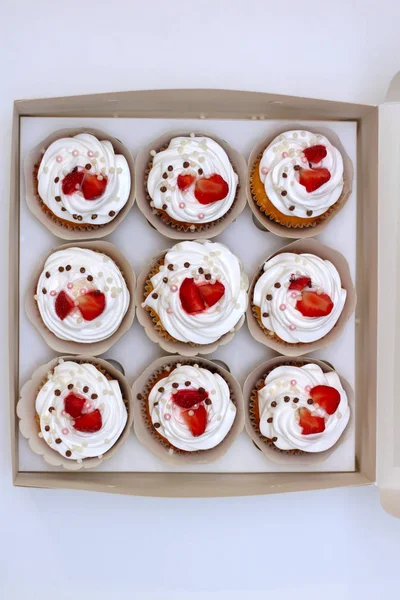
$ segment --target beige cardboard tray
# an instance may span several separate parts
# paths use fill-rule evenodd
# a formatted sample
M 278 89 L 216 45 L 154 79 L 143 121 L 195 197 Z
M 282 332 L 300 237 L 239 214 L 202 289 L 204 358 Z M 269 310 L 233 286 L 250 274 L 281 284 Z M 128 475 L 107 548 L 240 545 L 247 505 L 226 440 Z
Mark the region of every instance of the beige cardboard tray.
M 396 270 L 397 244 L 395 235 L 397 224 L 390 209 L 395 203 L 398 149 L 390 125 L 400 131 L 400 81 L 396 79 L 389 95 L 390 104 L 379 107 L 248 92 L 217 90 L 166 90 L 116 93 L 76 97 L 19 101 L 14 105 L 10 217 L 10 409 L 14 484 L 35 487 L 84 489 L 140 495 L 175 496 L 219 496 L 261 494 L 373 483 L 376 479 L 376 463 L 378 458 L 378 483 L 381 487 L 382 504 L 394 514 L 400 515 L 399 451 L 395 453 L 395 428 L 400 422 L 398 413 L 393 411 L 395 360 L 398 354 L 397 328 L 387 316 L 396 306 L 396 293 L 385 294 L 379 314 L 386 314 L 386 324 L 380 318 L 378 335 L 378 166 L 380 178 L 379 196 L 381 204 L 379 231 L 386 234 L 379 250 L 379 265 L 390 279 L 392 289 L 398 289 L 399 275 Z M 359 408 L 356 412 L 356 470 L 352 472 L 329 472 L 223 473 L 141 472 L 104 472 L 100 471 L 73 473 L 43 472 L 29 472 L 19 469 L 18 425 L 15 412 L 19 383 L 19 276 L 20 154 L 20 125 L 22 116 L 159 118 L 174 119 L 229 119 L 246 122 L 274 119 L 341 121 L 356 121 L 358 132 L 358 158 L 357 271 L 356 284 L 359 300 L 356 312 L 356 361 L 357 369 L 356 392 Z M 260 240 L 259 263 L 266 252 L 262 248 L 263 233 L 255 229 L 254 242 Z M 376 416 L 378 399 L 380 403 L 379 445 L 376 438 Z M 379 364 L 379 395 L 377 399 L 377 337 L 380 341 Z M 378 161 L 378 142 L 380 138 L 382 153 L 387 159 L 384 165 Z M 234 233 L 234 224 L 227 229 L 227 237 L 221 240 L 228 244 Z M 44 350 L 38 359 L 44 363 L 50 352 Z M 333 221 L 338 221 L 348 208 L 350 202 Z

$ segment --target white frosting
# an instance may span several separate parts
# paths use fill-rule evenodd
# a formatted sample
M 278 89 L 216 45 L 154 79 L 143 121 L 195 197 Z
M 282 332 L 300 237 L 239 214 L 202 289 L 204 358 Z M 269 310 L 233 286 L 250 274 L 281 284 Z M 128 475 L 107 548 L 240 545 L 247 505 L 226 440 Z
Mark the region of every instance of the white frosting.
M 152 422 L 161 426 L 155 430 L 168 440 L 174 447 L 187 451 L 207 450 L 216 446 L 224 439 L 232 427 L 236 414 L 236 408 L 230 397 L 230 390 L 225 380 L 218 374 L 213 374 L 208 370 L 197 366 L 181 365 L 176 368 L 166 377 L 160 380 L 152 389 L 149 395 L 149 410 Z M 203 388 L 208 393 L 212 404 L 203 403 L 207 413 L 207 425 L 203 434 L 196 437 L 192 434 L 182 415 L 182 409 L 171 400 L 171 395 L 183 388 L 187 390 Z M 173 383 L 179 383 L 179 388 L 171 387 Z M 184 384 L 190 380 L 190 387 Z M 160 392 L 160 387 L 165 390 Z
M 58 338 L 83 343 L 92 343 L 103 340 L 111 336 L 118 328 L 128 308 L 130 301 L 130 295 L 124 279 L 117 265 L 105 254 L 88 249 L 72 247 L 62 250 L 56 251 L 48 257 L 38 281 L 35 299 L 42 319 L 47 328 L 55 334 Z M 86 321 L 77 308 L 62 321 L 55 311 L 55 304 L 58 293 L 62 290 L 75 300 L 83 291 L 98 290 L 105 294 L 105 309 L 100 315 L 91 321 Z M 88 281 L 87 276 L 93 277 L 93 281 Z M 59 266 L 63 268 L 62 272 L 59 271 Z M 46 273 L 50 273 L 50 277 L 46 277 Z M 81 272 L 82 267 L 86 272 Z
M 128 200 L 131 186 L 131 175 L 126 158 L 122 155 L 115 155 L 112 143 L 106 140 L 100 141 L 92 135 L 85 132 L 74 137 L 58 139 L 47 148 L 40 165 L 38 175 L 38 191 L 42 200 L 57 217 L 75 223 L 89 223 L 93 225 L 100 225 L 112 221 Z M 64 194 L 62 190 L 62 180 L 76 167 L 84 169 L 88 163 L 92 165 L 88 173 L 101 177 L 107 176 L 107 184 L 103 195 L 95 200 L 86 200 L 80 191 L 69 195 Z M 81 220 L 74 219 L 73 214 L 81 216 Z M 92 215 L 97 215 L 96 219 L 92 220 Z M 57 202 L 56 197 L 62 199 Z M 113 211 L 115 215 L 109 215 Z
M 177 137 L 170 141 L 168 148 L 156 154 L 154 158 L 147 185 L 149 194 L 156 208 L 161 209 L 165 206 L 164 210 L 170 217 L 179 222 L 200 223 L 211 222 L 225 215 L 232 205 L 235 199 L 238 182 L 238 176 L 234 171 L 225 150 L 215 141 L 207 137 Z M 224 199 L 205 205 L 199 203 L 194 194 L 194 182 L 187 190 L 181 191 L 177 184 L 178 175 L 187 173 L 194 175 L 198 178 L 214 174 L 218 174 L 225 180 L 229 187 L 229 192 Z M 184 162 L 189 162 L 189 167 L 182 166 Z M 164 187 L 168 188 L 166 192 L 159 191 Z M 168 178 L 162 178 L 166 172 Z M 169 166 L 174 168 L 168 171 Z
M 290 343 L 306 343 L 313 342 L 322 338 L 332 329 L 338 320 L 345 304 L 347 292 L 342 288 L 339 273 L 331 262 L 310 254 L 298 254 L 286 252 L 277 255 L 266 262 L 263 268 L 264 272 L 254 286 L 253 301 L 255 306 L 260 307 L 262 324 L 284 341 Z M 303 276 L 311 277 L 311 288 L 305 288 L 310 291 L 323 292 L 331 298 L 334 306 L 329 315 L 320 317 L 307 317 L 302 315 L 300 311 L 296 309 L 296 302 L 301 296 L 301 292 L 289 291 L 290 279 L 292 275 L 296 277 Z M 272 300 L 267 300 L 267 295 L 272 295 Z M 276 288 L 274 283 L 279 283 L 280 287 Z
M 167 251 L 165 258 L 165 264 L 160 267 L 160 271 L 150 279 L 157 297 L 155 299 L 152 293 L 148 295 L 143 304 L 152 308 L 158 315 L 163 326 L 169 334 L 177 340 L 199 344 L 208 344 L 214 342 L 233 329 L 246 311 L 248 299 L 247 294 L 248 282 L 247 277 L 241 268 L 238 258 L 225 246 L 219 243 L 213 242 L 184 241 L 177 244 Z M 211 284 L 218 280 L 225 286 L 225 292 L 221 299 L 214 305 L 199 313 L 189 314 L 182 308 L 179 295 L 179 289 L 185 278 L 192 278 L 198 283 L 206 282 Z M 174 270 L 168 270 L 168 265 L 174 265 Z M 167 284 L 162 281 L 165 277 L 169 278 Z M 199 273 L 199 268 L 203 269 L 203 274 Z M 189 263 L 189 267 L 185 267 L 184 263 Z M 211 273 L 211 279 L 205 279 Z
M 116 442 L 120 436 L 127 422 L 127 411 L 124 404 L 119 384 L 116 380 L 109 380 L 93 365 L 89 363 L 80 364 L 70 361 L 65 361 L 57 365 L 39 392 L 36 399 L 36 411 L 40 419 L 41 434 L 46 443 L 64 457 L 73 460 L 80 460 L 105 454 Z M 100 430 L 93 433 L 81 432 L 73 427 L 74 418 L 64 412 L 65 404 L 64 400 L 71 393 L 75 393 L 86 399 L 85 412 L 89 413 L 97 409 L 101 412 L 102 425 Z M 61 394 L 55 396 L 55 390 L 59 390 Z M 73 384 L 73 389 L 68 389 L 68 384 Z M 85 386 L 89 388 L 87 392 L 83 392 Z M 94 393 L 98 398 L 91 398 Z M 67 451 L 71 452 L 70 456 L 66 455 Z M 56 444 L 57 439 L 62 441 Z M 50 411 L 51 406 L 55 409 Z M 47 426 L 50 430 L 46 431 Z
M 347 396 L 335 371 L 324 374 L 318 365 L 310 363 L 302 367 L 288 366 L 280 366 L 271 371 L 265 380 L 265 386 L 258 393 L 260 421 L 259 425 L 262 435 L 270 439 L 276 437 L 275 446 L 283 450 L 292 450 L 296 449 L 308 452 L 320 452 L 331 448 L 338 440 L 342 434 L 349 420 L 350 412 Z M 321 407 L 316 407 L 307 403 L 310 398 L 309 390 L 318 385 L 324 385 L 334 387 L 340 394 L 340 403 L 334 414 L 330 415 Z M 298 412 L 299 408 L 307 408 L 312 415 L 325 418 L 325 430 L 320 433 L 304 435 L 298 421 Z M 289 402 L 284 401 L 285 396 L 290 398 Z M 276 402 L 276 407 L 271 406 L 271 402 Z M 267 418 L 272 418 L 272 423 L 267 422 Z M 297 403 L 292 402 L 294 398 L 298 399 Z
M 259 167 L 260 177 L 265 187 L 265 191 L 269 199 L 278 210 L 285 215 L 308 218 L 307 211 L 312 210 L 312 218 L 321 215 L 329 209 L 340 197 L 343 187 L 343 159 L 338 149 L 333 146 L 325 136 L 306 131 L 296 130 L 286 132 L 276 137 L 264 151 Z M 309 169 L 308 160 L 302 161 L 304 148 L 321 144 L 326 147 L 327 155 L 316 167 L 328 169 L 331 175 L 330 180 L 312 192 L 307 192 L 306 188 L 299 182 L 299 172 L 294 169 L 295 165 Z M 292 206 L 296 207 L 291 212 L 288 208 Z M 268 168 L 268 174 L 262 171 Z M 281 191 L 286 191 L 286 195 L 282 195 Z M 287 177 L 282 176 L 285 172 Z

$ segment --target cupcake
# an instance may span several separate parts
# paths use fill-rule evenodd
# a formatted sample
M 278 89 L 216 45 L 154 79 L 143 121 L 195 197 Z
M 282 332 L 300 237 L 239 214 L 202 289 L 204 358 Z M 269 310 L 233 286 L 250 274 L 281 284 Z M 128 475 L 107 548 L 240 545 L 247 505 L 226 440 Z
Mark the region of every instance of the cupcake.
M 137 161 L 137 196 L 139 206 L 149 220 L 162 233 L 168 236 L 183 239 L 190 234 L 194 237 L 216 235 L 242 211 L 246 202 L 245 191 L 240 191 L 240 179 L 245 173 L 245 160 L 224 142 L 217 138 L 198 133 L 174 136 L 170 133 L 154 141 L 149 148 L 143 150 Z
M 304 240 L 302 245 L 300 240 L 266 260 L 253 280 L 251 295 L 251 317 L 256 323 L 258 338 L 261 330 L 261 341 L 283 353 L 302 354 L 322 345 L 340 321 L 342 326 L 353 311 L 355 303 L 354 291 L 347 265 L 342 264 L 345 258 L 314 240 Z M 332 261 L 323 256 L 327 253 L 339 262 L 350 286 L 350 295 L 348 299 L 348 287 L 342 284 L 341 276 L 338 269 Z M 301 252 L 302 247 L 308 247 L 317 252 Z M 254 335 L 254 328 L 249 321 L 250 332 Z
M 248 407 L 248 417 L 246 425 L 257 445 L 261 448 L 268 446 L 276 450 L 290 454 L 307 453 L 320 453 L 331 449 L 341 437 L 348 424 L 350 416 L 349 400 L 340 378 L 335 371 L 324 366 L 325 371 L 321 367 L 322 363 L 317 364 L 313 361 L 291 363 L 284 359 L 270 361 L 270 367 L 257 382 L 251 391 Z
M 21 421 L 21 431 L 30 441 L 30 445 L 35 452 L 42 454 L 47 462 L 54 465 L 61 465 L 68 469 L 88 468 L 99 465 L 103 458 L 109 458 L 120 445 L 126 440 L 132 420 L 130 405 L 131 395 L 126 381 L 109 363 L 87 357 L 66 357 L 55 359 L 34 373 L 33 377 L 22 389 L 17 411 Z
M 144 325 L 149 336 L 167 349 L 173 348 L 175 352 L 185 350 L 185 346 L 192 346 L 195 352 L 211 352 L 220 343 L 228 341 L 242 324 L 247 305 L 247 292 L 248 282 L 238 258 L 223 244 L 207 241 L 181 241 L 156 259 L 150 267 L 145 269 L 140 277 L 137 293 L 137 300 L 139 320 Z
M 109 234 L 127 213 L 133 202 L 134 197 L 131 172 L 132 159 L 122 144 L 113 138 L 103 139 L 103 134 L 97 136 L 88 132 L 82 132 L 74 135 L 67 130 L 56 132 L 41 144 L 42 152 L 35 148 L 28 157 L 25 171 L 28 203 L 30 208 L 55 234 L 68 239 L 72 238 L 87 237 L 88 231 L 97 237 Z
M 240 404 L 241 400 L 240 387 L 228 372 L 209 361 L 196 362 L 184 357 L 165 357 L 155 362 L 135 385 L 134 390 L 137 400 L 135 407 L 138 414 L 135 420 L 135 430 L 140 440 L 164 460 L 168 460 L 185 462 L 185 458 L 194 462 L 209 462 L 221 456 L 226 451 L 243 427 L 243 412 Z
M 323 134 L 298 129 L 283 132 L 267 145 L 261 144 L 254 149 L 250 158 L 249 177 L 249 189 L 252 202 L 257 207 L 256 217 L 261 210 L 266 219 L 286 228 L 300 229 L 313 228 L 330 218 L 342 207 L 350 195 L 353 172 L 351 163 L 344 150 L 340 150 Z M 272 231 L 279 234 L 282 228 L 272 227 Z
M 103 344 L 109 340 L 115 341 L 122 333 L 120 324 L 124 323 L 124 329 L 132 323 L 134 312 L 131 296 L 134 286 L 134 275 L 129 265 L 112 244 L 96 242 L 83 244 L 79 247 L 73 245 L 56 250 L 49 255 L 35 280 L 34 295 L 30 292 L 28 299 L 28 314 L 47 341 L 54 349 L 69 349 L 77 352 L 84 345 L 97 353 L 105 351 L 111 344 Z M 32 295 L 37 309 L 32 308 Z M 100 252 L 100 245 L 106 251 Z M 123 264 L 123 270 L 118 266 Z

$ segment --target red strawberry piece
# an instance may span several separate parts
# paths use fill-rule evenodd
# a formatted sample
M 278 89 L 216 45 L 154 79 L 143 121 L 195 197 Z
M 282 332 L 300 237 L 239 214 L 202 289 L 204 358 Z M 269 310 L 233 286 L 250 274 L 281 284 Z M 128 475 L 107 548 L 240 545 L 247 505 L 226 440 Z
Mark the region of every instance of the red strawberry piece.
M 73 171 L 66 175 L 62 182 L 62 190 L 63 194 L 67 195 L 71 195 L 77 191 L 81 190 L 81 185 L 85 175 L 84 171 L 80 171 L 76 170 L 78 171 Z
M 177 183 L 178 187 L 181 191 L 184 191 L 188 189 L 192 184 L 195 180 L 195 176 L 191 174 L 179 174 L 177 179 Z
M 326 293 L 318 294 L 312 291 L 303 291 L 301 299 L 297 300 L 296 305 L 296 309 L 300 311 L 301 314 L 306 317 L 322 317 L 330 314 L 334 305 L 330 297 Z
M 204 391 L 200 392 L 199 390 L 189 390 L 182 389 L 172 395 L 172 399 L 175 404 L 180 407 L 184 409 L 191 409 L 194 405 L 199 404 L 205 400 L 208 396 L 208 392 Z
M 185 278 L 180 287 L 179 291 L 179 295 L 182 306 L 185 311 L 190 314 L 202 311 L 206 308 L 205 303 L 199 291 L 199 287 L 196 286 L 193 278 Z
M 207 307 L 211 307 L 219 301 L 224 294 L 225 290 L 224 286 L 221 282 L 217 281 L 213 284 L 207 283 L 203 284 L 198 287 L 199 292 L 205 303 Z
M 86 200 L 91 201 L 95 200 L 99 198 L 103 195 L 107 185 L 107 177 L 100 175 L 93 175 L 86 173 L 83 180 L 82 185 L 82 191 L 83 195 Z M 101 176 L 101 179 L 97 178 Z
M 182 415 L 191 432 L 194 437 L 197 437 L 203 434 L 206 428 L 208 416 L 204 404 L 200 404 L 200 406 L 196 409 L 192 409 L 183 411 Z
M 198 179 L 196 182 L 194 195 L 200 204 L 205 205 L 224 199 L 227 195 L 229 191 L 229 187 L 226 181 L 218 174 L 214 174 L 206 178 Z
M 321 433 L 325 430 L 325 420 L 323 417 L 313 416 L 310 411 L 306 408 L 301 408 L 298 410 L 300 419 L 299 420 L 300 427 L 302 428 L 302 434 L 307 435 Z
M 75 418 L 81 416 L 83 407 L 86 401 L 83 397 L 80 397 L 71 392 L 66 397 L 64 401 L 64 409 L 66 413 Z
M 70 314 L 75 307 L 74 301 L 66 292 L 61 290 L 57 296 L 55 302 L 55 311 L 58 317 L 63 320 Z
M 77 299 L 80 311 L 83 318 L 87 321 L 92 321 L 104 312 L 106 300 L 105 299 L 105 295 L 97 290 L 95 291 L 91 291 L 78 297 Z
M 90 433 L 94 433 L 100 430 L 102 426 L 102 419 L 100 411 L 97 409 L 89 413 L 84 414 L 75 419 L 73 426 L 76 430 L 83 432 Z
M 305 169 L 301 168 L 299 172 L 299 183 L 305 187 L 307 192 L 312 192 L 318 189 L 324 184 L 330 180 L 331 175 L 328 169 L 324 168 L 309 169 Z
M 311 389 L 310 394 L 311 398 L 322 408 L 330 415 L 334 414 L 339 406 L 340 400 L 340 394 L 337 389 L 330 386 L 322 385 L 318 385 Z
M 301 291 L 307 286 L 311 287 L 311 278 L 310 278 L 306 276 L 300 276 L 290 281 L 289 290 L 294 290 Z
M 327 155 L 327 151 L 325 145 L 315 145 L 304 149 L 304 154 L 310 163 L 316 164 L 322 161 Z

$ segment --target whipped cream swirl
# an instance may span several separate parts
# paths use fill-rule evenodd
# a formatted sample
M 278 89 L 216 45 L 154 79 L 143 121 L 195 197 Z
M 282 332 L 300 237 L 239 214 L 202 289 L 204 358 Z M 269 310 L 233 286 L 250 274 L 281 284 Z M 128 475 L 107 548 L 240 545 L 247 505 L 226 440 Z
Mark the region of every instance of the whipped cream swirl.
M 157 424 L 157 432 L 168 440 L 170 444 L 179 449 L 189 451 L 207 450 L 216 446 L 224 439 L 232 427 L 236 414 L 236 407 L 230 397 L 230 392 L 227 382 L 218 374 L 214 374 L 209 370 L 198 366 L 178 365 L 169 375 L 157 382 L 150 392 L 148 400 L 151 419 L 153 424 Z M 207 413 L 207 424 L 204 433 L 196 437 L 192 434 L 182 415 L 182 409 L 172 401 L 172 395 L 181 389 L 189 390 L 203 388 L 208 394 L 208 401 L 203 403 Z
M 41 317 L 46 327 L 55 334 L 58 338 L 83 343 L 93 343 L 109 338 L 118 328 L 129 306 L 130 300 L 130 294 L 122 274 L 115 262 L 108 255 L 85 248 L 72 247 L 52 253 L 47 259 L 37 284 L 37 288 L 35 297 Z M 85 320 L 77 307 L 73 310 L 63 320 L 57 315 L 55 306 L 57 297 L 61 290 L 75 301 L 81 296 L 89 292 L 98 291 L 105 295 L 105 306 L 103 312 L 92 320 Z
M 93 225 L 101 225 L 112 221 L 128 200 L 131 187 L 131 176 L 128 164 L 124 155 L 115 155 L 112 143 L 106 140 L 100 141 L 93 135 L 87 133 L 83 133 L 72 137 L 59 139 L 53 142 L 46 150 L 40 165 L 38 175 L 38 192 L 43 202 L 55 215 L 61 219 L 77 223 L 87 223 Z M 86 200 L 80 190 L 70 194 L 64 194 L 62 188 L 63 179 L 76 168 L 81 169 L 91 175 L 100 178 L 107 177 L 107 183 L 103 193 L 97 200 Z
M 238 178 L 225 151 L 217 142 L 207 137 L 191 137 L 178 137 L 171 140 L 167 149 L 157 153 L 154 157 L 147 184 L 149 194 L 152 199 L 155 208 L 164 210 L 170 217 L 177 221 L 196 224 L 212 222 L 226 214 L 235 200 Z M 206 205 L 199 203 L 194 194 L 194 182 L 187 190 L 180 190 L 177 183 L 178 176 L 188 174 L 200 179 L 215 174 L 219 175 L 227 182 L 229 189 L 227 196 L 221 200 Z
M 347 292 L 342 288 L 339 273 L 333 264 L 312 254 L 298 254 L 287 252 L 276 255 L 264 263 L 263 272 L 256 283 L 253 294 L 253 304 L 260 308 L 262 325 L 267 329 L 273 332 L 282 340 L 289 343 L 309 343 L 321 339 L 332 329 L 338 320 L 345 304 Z M 301 297 L 301 292 L 289 290 L 290 281 L 292 276 L 296 277 L 307 276 L 311 278 L 311 286 L 306 290 L 327 294 L 332 300 L 334 306 L 329 315 L 318 317 L 306 317 L 296 307 L 297 300 Z
M 334 147 L 326 137 L 320 134 L 314 134 L 308 131 L 295 130 L 286 132 L 276 137 L 264 151 L 259 167 L 259 172 L 261 180 L 264 184 L 266 194 L 274 206 L 284 215 L 300 217 L 305 219 L 322 215 L 339 199 L 343 189 L 343 159 L 338 149 Z M 325 168 L 329 170 L 331 176 L 329 180 L 313 192 L 308 192 L 298 179 L 299 168 L 309 168 L 308 162 L 304 154 L 304 149 L 316 145 L 322 145 L 326 147 L 327 154 L 318 165 L 312 165 L 321 168 Z
M 247 296 L 248 280 L 237 257 L 224 245 L 214 242 L 184 241 L 177 244 L 168 250 L 158 273 L 150 278 L 154 290 L 146 298 L 142 306 L 151 308 L 156 312 L 164 328 L 176 340 L 198 344 L 208 344 L 214 342 L 230 331 L 234 329 L 246 311 L 248 300 Z M 180 299 L 179 289 L 186 278 L 193 278 L 197 284 L 205 283 L 213 284 L 217 281 L 221 282 L 225 289 L 223 295 L 217 303 L 201 312 L 190 314 L 183 309 Z
M 87 363 L 78 364 L 72 361 L 64 361 L 60 358 L 60 362 L 48 376 L 48 380 L 40 390 L 36 398 L 36 411 L 40 419 L 41 436 L 50 447 L 66 458 L 80 462 L 85 458 L 102 456 L 114 445 L 120 436 L 127 422 L 127 410 L 124 404 L 118 380 L 109 380 L 93 364 Z M 74 418 L 65 412 L 65 398 L 72 393 L 86 400 L 83 410 L 83 414 L 92 412 L 98 409 L 101 415 L 102 423 L 101 429 L 91 433 L 79 431 L 73 427 Z
M 319 452 L 329 449 L 338 441 L 349 421 L 350 413 L 347 396 L 336 372 L 324 373 L 318 365 L 310 363 L 301 367 L 289 366 L 281 366 L 273 369 L 266 378 L 264 387 L 258 391 L 259 414 L 260 418 L 259 427 L 262 435 L 271 440 L 276 438 L 274 445 L 281 450 L 301 450 L 307 452 Z M 330 386 L 336 389 L 340 395 L 340 402 L 336 411 L 330 415 L 321 407 L 307 402 L 310 398 L 309 390 L 319 385 Z M 325 428 L 324 432 L 304 435 L 298 421 L 298 411 L 302 407 L 310 411 L 312 415 L 325 418 Z

